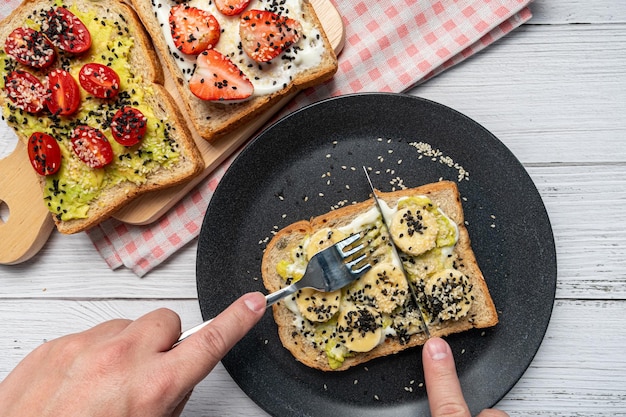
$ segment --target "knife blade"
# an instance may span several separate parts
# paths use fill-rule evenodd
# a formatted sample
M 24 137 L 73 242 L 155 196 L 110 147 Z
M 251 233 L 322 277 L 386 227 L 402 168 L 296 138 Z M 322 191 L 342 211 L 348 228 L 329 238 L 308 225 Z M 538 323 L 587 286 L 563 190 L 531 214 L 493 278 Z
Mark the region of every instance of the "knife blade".
M 388 236 L 391 243 L 392 255 L 397 261 L 399 265 L 410 290 L 411 295 L 416 307 L 420 313 L 420 316 L 424 331 L 427 337 L 430 338 L 430 333 L 423 311 L 421 303 L 419 301 L 415 287 L 409 278 L 405 269 L 402 263 L 402 260 L 398 252 L 396 244 L 390 231 L 389 222 L 385 216 L 385 212 L 378 197 L 366 167 L 362 166 L 364 171 L 376 206 L 381 216 L 383 226 L 386 230 Z

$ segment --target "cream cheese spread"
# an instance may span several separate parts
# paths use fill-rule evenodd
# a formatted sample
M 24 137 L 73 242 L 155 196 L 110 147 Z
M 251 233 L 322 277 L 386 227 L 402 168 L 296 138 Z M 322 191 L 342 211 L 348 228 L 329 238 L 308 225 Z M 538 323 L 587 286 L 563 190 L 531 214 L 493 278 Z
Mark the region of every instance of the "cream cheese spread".
M 307 20 L 303 18 L 304 11 L 299 0 L 252 0 L 246 10 L 268 10 L 299 21 L 302 26 L 303 34 L 300 40 L 277 57 L 266 63 L 258 63 L 246 55 L 241 48 L 239 32 L 239 16 L 225 16 L 219 12 L 213 2 L 204 0 L 189 0 L 186 5 L 208 11 L 218 20 L 221 30 L 220 38 L 214 49 L 231 59 L 250 80 L 255 88 L 252 97 L 272 94 L 286 87 L 300 72 L 317 66 L 321 61 L 325 50 L 320 31 Z M 193 75 L 196 65 L 196 57 L 192 55 L 186 55 L 177 49 L 172 39 L 169 22 L 170 9 L 177 4 L 171 0 L 153 0 L 153 7 L 171 54 L 187 80 Z

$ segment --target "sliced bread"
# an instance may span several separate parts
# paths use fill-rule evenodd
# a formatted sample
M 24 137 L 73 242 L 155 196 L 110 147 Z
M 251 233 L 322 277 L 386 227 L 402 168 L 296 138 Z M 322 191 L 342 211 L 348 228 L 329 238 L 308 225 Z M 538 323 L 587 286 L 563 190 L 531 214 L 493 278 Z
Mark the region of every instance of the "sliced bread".
M 427 336 L 423 329 L 422 314 L 425 319 L 431 336 L 443 336 L 475 328 L 491 327 L 498 323 L 497 312 L 471 247 L 469 235 L 465 226 L 461 200 L 455 183 L 443 181 L 411 189 L 378 194 L 385 208 L 386 218 L 391 219 L 391 234 L 398 245 L 400 258 L 407 275 L 402 272 L 389 246 L 389 236 L 382 224 L 381 217 L 372 199 L 332 211 L 314 218 L 297 222 L 279 231 L 268 244 L 262 262 L 262 277 L 267 290 L 272 292 L 298 280 L 302 275 L 311 256 L 319 250 L 353 233 L 366 231 L 372 249 L 370 259 L 375 264 L 369 272 L 335 295 L 305 289 L 272 307 L 281 342 L 297 360 L 310 367 L 326 371 L 340 370 L 425 343 Z M 412 283 L 423 314 L 416 309 L 410 289 L 406 284 L 407 279 Z

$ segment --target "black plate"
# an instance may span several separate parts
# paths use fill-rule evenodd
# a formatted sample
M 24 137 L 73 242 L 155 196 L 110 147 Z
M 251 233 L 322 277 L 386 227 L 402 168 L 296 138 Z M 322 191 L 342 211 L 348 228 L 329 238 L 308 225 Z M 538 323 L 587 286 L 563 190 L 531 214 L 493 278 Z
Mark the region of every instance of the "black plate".
M 370 193 L 361 166 L 372 167 L 374 187 L 389 192 L 401 179 L 403 186 L 412 187 L 443 179 L 458 181 L 472 244 L 499 312 L 500 322 L 494 329 L 470 331 L 447 338 L 457 359 L 458 372 L 472 414 L 495 404 L 509 391 L 527 369 L 541 343 L 551 315 L 556 285 L 556 254 L 551 226 L 539 193 L 522 165 L 498 139 L 471 119 L 442 105 L 411 96 L 392 94 L 360 94 L 329 99 L 290 114 L 260 134 L 237 158 L 221 181 L 209 205 L 199 239 L 197 262 L 197 284 L 202 316 L 207 319 L 216 315 L 242 294 L 256 289 L 265 292 L 260 275 L 262 252 L 273 231 L 294 222 L 327 212 L 334 206 L 367 199 Z M 415 348 L 341 372 L 324 373 L 299 364 L 281 344 L 270 312 L 223 360 L 223 364 L 245 393 L 270 414 L 280 416 L 419 416 L 428 410 L 421 360 L 421 348 Z M 413 142 L 431 145 L 432 157 L 418 151 Z

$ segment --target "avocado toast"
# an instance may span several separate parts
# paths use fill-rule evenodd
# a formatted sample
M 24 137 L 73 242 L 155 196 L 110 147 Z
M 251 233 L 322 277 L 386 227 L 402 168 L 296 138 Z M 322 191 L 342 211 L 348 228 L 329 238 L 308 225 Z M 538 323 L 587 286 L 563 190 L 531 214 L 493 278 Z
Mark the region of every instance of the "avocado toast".
M 3 22 L 0 32 L 0 99 L 4 119 L 16 132 L 19 139 L 27 145 L 34 170 L 41 180 L 44 204 L 48 207 L 60 233 L 76 233 L 99 223 L 136 196 L 187 181 L 202 170 L 203 162 L 182 116 L 163 86 L 163 73 L 153 48 L 137 16 L 129 6 L 119 1 L 26 0 Z

